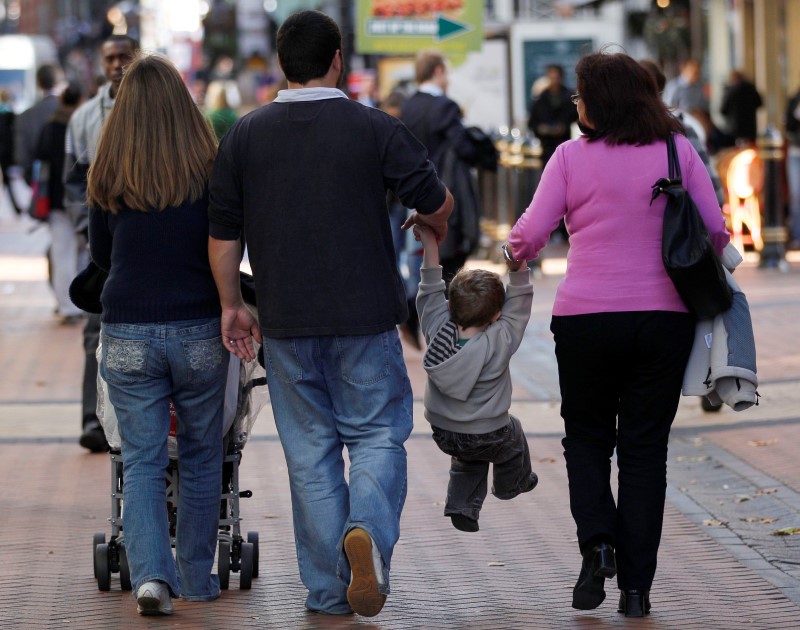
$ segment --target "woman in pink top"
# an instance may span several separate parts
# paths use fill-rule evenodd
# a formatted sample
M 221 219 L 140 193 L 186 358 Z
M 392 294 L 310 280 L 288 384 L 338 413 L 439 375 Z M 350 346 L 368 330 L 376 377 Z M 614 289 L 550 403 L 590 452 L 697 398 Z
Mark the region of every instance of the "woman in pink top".
M 571 507 L 583 560 L 580 575 L 573 591 L 573 608 L 594 609 L 605 599 L 604 580 L 616 574 L 621 592 L 619 610 L 631 618 L 650 612 L 649 593 L 654 576 L 664 511 L 668 436 L 679 402 L 682 379 L 694 336 L 695 323 L 666 274 L 660 254 L 665 195 L 650 203 L 652 184 L 668 174 L 666 138 L 675 133 L 684 185 L 697 205 L 718 253 L 730 241 L 710 178 L 698 154 L 683 135 L 682 125 L 666 108 L 649 73 L 628 55 L 600 53 L 585 55 L 576 66 L 578 94 L 574 96 L 583 137 L 560 145 L 545 169 L 532 202 L 512 230 L 505 253 L 515 260 L 536 258 L 563 217 L 570 236 L 567 272 L 557 291 L 551 326 L 555 339 L 565 432 L 563 443 L 569 481 Z M 616 447 L 619 473 L 616 504 L 610 485 L 611 459 Z

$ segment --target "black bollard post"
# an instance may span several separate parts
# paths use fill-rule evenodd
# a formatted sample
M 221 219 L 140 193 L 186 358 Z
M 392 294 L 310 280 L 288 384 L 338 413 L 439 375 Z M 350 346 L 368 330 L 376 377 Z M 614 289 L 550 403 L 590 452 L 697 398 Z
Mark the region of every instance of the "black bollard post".
M 783 139 L 781 133 L 775 128 L 770 126 L 757 140 L 757 151 L 764 167 L 764 181 L 761 195 L 762 229 L 763 248 L 760 253 L 759 268 L 778 268 L 785 271 L 788 267 L 785 258 L 785 250 L 787 238 L 787 231 L 782 219 L 783 213 L 783 199 L 781 181 L 781 175 L 783 167 Z

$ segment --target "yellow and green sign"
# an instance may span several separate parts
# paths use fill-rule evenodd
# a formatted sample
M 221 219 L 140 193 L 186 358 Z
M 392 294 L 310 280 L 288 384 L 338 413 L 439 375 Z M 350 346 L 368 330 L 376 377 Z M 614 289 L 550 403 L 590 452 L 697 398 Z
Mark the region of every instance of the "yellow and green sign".
M 358 0 L 356 51 L 361 54 L 413 54 L 426 48 L 438 48 L 452 59 L 465 56 L 467 52 L 480 51 L 483 40 L 483 3 L 469 0 Z

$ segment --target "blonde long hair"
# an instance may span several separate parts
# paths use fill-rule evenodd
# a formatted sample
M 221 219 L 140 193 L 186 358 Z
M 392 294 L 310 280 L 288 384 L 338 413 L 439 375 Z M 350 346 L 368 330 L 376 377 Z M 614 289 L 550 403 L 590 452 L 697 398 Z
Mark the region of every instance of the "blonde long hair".
M 95 158 L 89 170 L 87 198 L 90 205 L 116 213 L 122 204 L 134 210 L 145 211 L 159 210 L 199 199 L 204 193 L 218 147 L 213 131 L 196 105 L 175 66 L 161 54 L 140 55 L 126 70 L 114 104 L 99 137 Z

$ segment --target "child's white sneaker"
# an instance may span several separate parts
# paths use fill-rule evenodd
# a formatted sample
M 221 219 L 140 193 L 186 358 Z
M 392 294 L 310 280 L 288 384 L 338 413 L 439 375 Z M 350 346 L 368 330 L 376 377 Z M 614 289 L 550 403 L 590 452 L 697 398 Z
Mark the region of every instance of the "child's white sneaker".
M 170 595 L 168 586 L 164 583 L 159 581 L 151 581 L 143 584 L 138 589 L 136 594 L 139 614 L 147 616 L 156 615 L 169 615 L 173 614 L 173 606 Z

